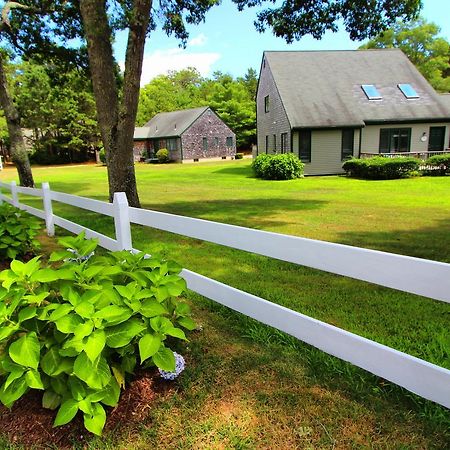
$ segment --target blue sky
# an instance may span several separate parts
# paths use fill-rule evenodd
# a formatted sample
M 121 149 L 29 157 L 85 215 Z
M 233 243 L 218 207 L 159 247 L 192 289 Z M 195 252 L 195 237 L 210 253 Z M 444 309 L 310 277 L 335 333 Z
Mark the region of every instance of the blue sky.
M 222 4 L 211 9 L 206 16 L 205 23 L 188 28 L 191 37 L 186 49 L 180 49 L 177 40 L 167 36 L 161 30 L 157 30 L 147 39 L 141 85 L 146 84 L 151 78 L 168 70 L 177 70 L 189 66 L 195 66 L 204 77 L 217 70 L 241 77 L 250 66 L 258 71 L 263 50 L 316 50 L 357 49 L 362 43 L 351 41 L 344 30 L 334 33 L 328 33 L 319 41 L 308 36 L 290 45 L 286 44 L 283 39 L 274 37 L 269 30 L 262 34 L 256 31 L 253 24 L 258 8 L 252 8 L 240 13 L 230 0 L 224 0 Z M 442 36 L 450 41 L 450 0 L 423 0 L 422 16 L 440 26 Z M 123 62 L 126 43 L 126 34 L 122 33 L 117 36 L 115 46 L 116 58 Z

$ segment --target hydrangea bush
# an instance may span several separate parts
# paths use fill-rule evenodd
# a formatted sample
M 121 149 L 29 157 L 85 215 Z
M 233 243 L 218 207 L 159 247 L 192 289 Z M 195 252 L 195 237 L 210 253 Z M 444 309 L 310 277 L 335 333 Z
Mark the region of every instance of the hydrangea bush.
M 179 373 L 184 365 L 169 347 L 172 339 L 186 340 L 185 330 L 193 330 L 195 326 L 188 304 L 178 299 L 187 286 L 179 274 L 181 267 L 175 263 L 124 251 L 90 256 L 97 246 L 97 241 L 83 239 L 84 235 L 59 239 L 61 245 L 68 249 L 51 253 L 50 264 L 44 264 L 39 256 L 26 263 L 15 260 L 11 262 L 10 269 L 0 273 L 0 401 L 9 408 L 30 389 L 43 390 L 43 407 L 57 410 L 54 426 L 63 425 L 71 421 L 79 411 L 83 414 L 85 428 L 96 434 L 101 434 L 106 420 L 105 406 L 117 406 L 120 393 L 137 367 L 155 366 L 168 373 Z

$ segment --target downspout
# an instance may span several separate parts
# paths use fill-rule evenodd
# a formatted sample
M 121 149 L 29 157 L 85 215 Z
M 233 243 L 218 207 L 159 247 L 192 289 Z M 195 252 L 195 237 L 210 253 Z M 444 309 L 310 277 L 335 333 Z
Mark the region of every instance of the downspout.
M 363 128 L 361 126 L 359 136 L 359 149 L 358 158 L 361 158 L 361 153 L 362 137 L 362 132 Z

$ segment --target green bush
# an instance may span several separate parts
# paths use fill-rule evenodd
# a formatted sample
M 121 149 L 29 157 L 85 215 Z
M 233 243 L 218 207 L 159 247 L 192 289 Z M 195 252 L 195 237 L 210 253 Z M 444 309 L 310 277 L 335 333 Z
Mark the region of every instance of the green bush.
M 99 158 L 102 164 L 106 164 L 106 153 L 104 148 L 102 148 L 99 153 Z
M 425 170 L 425 174 L 430 175 L 434 174 L 443 176 L 450 173 L 450 154 L 442 154 L 440 155 L 436 155 L 429 158 L 425 161 L 425 166 L 430 166 L 436 168 L 431 170 Z
M 156 152 L 156 156 L 158 159 L 160 164 L 161 163 L 169 163 L 170 161 L 169 151 L 165 148 L 162 148 Z
M 304 165 L 294 154 L 289 153 L 287 154 L 264 154 L 258 155 L 252 163 L 252 167 L 256 176 L 260 178 L 272 180 L 286 180 L 298 178 L 303 175 Z
M 41 227 L 40 223 L 36 218 L 5 203 L 0 206 L 0 259 L 13 259 L 18 256 L 22 257 L 30 253 L 34 254 L 36 249 L 40 246 L 39 242 L 35 239 Z
M 394 179 L 408 177 L 419 170 L 420 163 L 416 158 L 402 157 L 389 158 L 383 157 L 372 157 L 374 158 L 363 159 L 353 158 L 343 163 L 343 168 L 349 176 L 375 180 L 388 179 Z
M 243 159 L 243 155 L 244 157 L 243 153 L 237 153 L 236 152 L 235 157 L 236 160 Z
M 11 262 L 10 269 L 0 273 L 0 376 L 2 383 L 0 389 L 0 401 L 9 408 L 31 388 L 44 391 L 42 402 L 44 407 L 52 409 L 59 408 L 53 426 L 64 425 L 72 420 L 80 410 L 83 414 L 85 428 L 100 436 L 106 420 L 104 405 L 115 407 L 119 400 L 120 393 L 137 367 L 155 366 L 169 372 L 175 372 L 175 355 L 169 347 L 171 339 L 186 340 L 184 329 L 191 330 L 195 328 L 188 305 L 177 298 L 186 288 L 185 282 L 179 275 L 181 267 L 174 263 L 124 251 L 89 257 L 98 244 L 81 236 L 61 238 L 59 243 L 71 250 L 53 252 L 49 260 L 58 267 L 43 264 L 39 256 L 26 263 L 15 260 Z

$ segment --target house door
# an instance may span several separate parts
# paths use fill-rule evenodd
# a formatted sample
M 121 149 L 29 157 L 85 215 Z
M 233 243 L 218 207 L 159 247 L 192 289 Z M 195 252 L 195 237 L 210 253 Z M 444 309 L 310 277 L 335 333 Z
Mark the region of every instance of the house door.
M 429 137 L 428 150 L 429 152 L 438 151 L 443 151 L 444 149 L 445 129 L 447 128 L 444 126 L 440 126 L 438 127 L 430 127 Z

